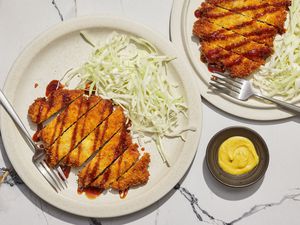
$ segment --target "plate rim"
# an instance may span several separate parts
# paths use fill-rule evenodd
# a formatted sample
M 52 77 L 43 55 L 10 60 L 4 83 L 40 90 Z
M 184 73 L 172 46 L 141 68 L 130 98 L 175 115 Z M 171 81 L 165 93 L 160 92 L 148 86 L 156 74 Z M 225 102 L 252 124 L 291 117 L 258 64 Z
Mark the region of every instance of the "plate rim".
M 190 58 L 189 53 L 186 52 L 184 45 L 183 35 L 182 29 L 184 17 L 184 8 L 193 0 L 174 0 L 174 2 L 171 13 L 170 26 L 170 34 L 172 42 L 177 45 L 178 48 L 182 53 L 184 59 L 190 67 L 190 69 L 197 82 L 200 87 L 200 91 L 202 96 L 210 103 L 214 106 L 223 111 L 237 117 L 250 120 L 259 121 L 275 121 L 290 118 L 296 116 L 291 113 L 280 109 L 275 107 L 260 108 L 256 108 L 252 106 L 248 106 L 240 102 L 240 105 L 237 100 L 231 99 L 227 96 L 212 94 L 208 93 L 210 89 L 209 88 L 202 78 L 202 71 L 197 71 Z M 177 25 L 180 24 L 180 26 Z
M 153 198 L 143 199 L 143 205 L 133 204 L 141 201 L 141 197 L 131 199 L 129 203 L 131 207 L 122 205 L 120 210 L 112 210 L 99 213 L 99 206 L 90 210 L 82 209 L 83 204 L 68 206 L 64 204 L 63 196 L 55 193 L 42 193 L 43 189 L 35 185 L 30 183 L 30 176 L 22 170 L 22 166 L 18 165 L 18 161 L 10 149 L 8 132 L 2 132 L 8 127 L 13 126 L 8 116 L 4 110 L 1 110 L 1 127 L 3 144 L 9 159 L 16 171 L 27 186 L 36 194 L 44 200 L 54 206 L 70 213 L 87 217 L 98 217 L 107 218 L 126 215 L 139 211 L 153 204 L 167 194 L 185 174 L 193 161 L 198 148 L 199 143 L 202 130 L 202 111 L 201 98 L 192 79 L 184 79 L 180 75 L 186 65 L 179 56 L 177 59 L 179 63 L 174 64 L 174 68 L 185 85 L 193 87 L 190 91 L 194 94 L 193 99 L 189 100 L 193 102 L 193 109 L 191 109 L 192 119 L 199 123 L 197 131 L 189 135 L 193 137 L 189 145 L 192 151 L 181 151 L 180 154 L 186 153 L 182 159 L 178 158 L 175 164 L 170 170 L 168 175 L 159 181 L 163 184 L 168 183 L 168 176 L 175 179 L 169 185 L 161 187 L 159 192 L 152 194 Z M 35 55 L 49 43 L 64 34 L 69 34 L 71 30 L 96 27 L 100 28 L 102 27 L 113 26 L 113 29 L 117 28 L 133 33 L 141 33 L 140 37 L 148 33 L 150 39 L 155 39 L 157 43 L 160 43 L 159 49 L 166 49 L 179 55 L 174 45 L 159 34 L 147 27 L 134 21 L 120 17 L 108 15 L 100 16 L 85 16 L 72 19 L 65 21 L 54 26 L 41 34 L 32 41 L 19 55 L 13 64 L 6 78 L 3 90 L 9 100 L 13 98 L 14 94 L 11 88 L 17 78 L 22 76 L 16 72 L 25 69 L 24 65 L 28 64 Z M 192 95 L 188 92 L 186 92 L 187 97 Z M 48 183 L 49 191 L 51 188 Z M 114 23 L 117 19 L 118 23 Z M 17 128 L 13 127 L 14 131 Z

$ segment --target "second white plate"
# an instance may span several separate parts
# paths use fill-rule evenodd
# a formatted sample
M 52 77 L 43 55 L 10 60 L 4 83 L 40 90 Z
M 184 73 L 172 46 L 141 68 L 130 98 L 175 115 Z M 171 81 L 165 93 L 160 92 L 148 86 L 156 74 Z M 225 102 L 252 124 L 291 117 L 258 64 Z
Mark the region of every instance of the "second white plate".
M 193 25 L 196 20 L 194 12 L 201 4 L 204 0 L 175 0 L 172 11 L 171 20 L 171 40 L 176 44 L 190 66 L 193 74 L 197 79 L 201 94 L 205 99 L 218 108 L 226 112 L 239 117 L 254 120 L 268 121 L 273 120 L 277 120 L 292 117 L 293 114 L 279 109 L 273 105 L 263 103 L 254 99 L 250 99 L 245 102 L 234 99 L 225 95 L 213 93 L 209 87 L 210 73 L 205 64 L 201 62 L 200 57 L 199 44 L 197 38 L 194 38 L 192 32 Z

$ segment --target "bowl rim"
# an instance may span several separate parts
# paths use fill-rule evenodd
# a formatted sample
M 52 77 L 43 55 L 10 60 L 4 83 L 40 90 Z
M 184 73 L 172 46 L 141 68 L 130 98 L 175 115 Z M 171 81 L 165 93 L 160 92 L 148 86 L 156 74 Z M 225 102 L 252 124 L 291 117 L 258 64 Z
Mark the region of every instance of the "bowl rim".
M 247 127 L 241 126 L 230 126 L 220 130 L 212 136 L 212 137 L 208 143 L 206 149 L 205 161 L 208 169 L 209 170 L 211 175 L 219 182 L 224 185 L 228 187 L 235 188 L 242 188 L 250 186 L 256 183 L 263 178 L 267 170 L 269 163 L 269 158 L 270 160 L 268 146 L 263 138 L 259 133 L 252 129 Z M 240 129 L 244 130 L 253 134 L 258 141 L 262 143 L 263 149 L 262 147 L 262 152 L 264 152 L 265 159 L 264 161 L 263 168 L 260 173 L 258 177 L 254 180 L 251 181 L 251 182 L 239 185 L 237 184 L 232 184 L 228 183 L 218 176 L 214 171 L 209 160 L 209 155 L 213 152 L 211 148 L 212 148 L 212 144 L 220 135 L 234 129 Z M 222 170 L 225 174 L 227 174 L 238 177 L 238 175 L 233 175 L 226 172 Z M 261 160 L 258 162 L 261 163 Z M 243 138 L 243 135 L 239 135 L 242 136 Z M 232 137 L 236 135 L 231 136 Z

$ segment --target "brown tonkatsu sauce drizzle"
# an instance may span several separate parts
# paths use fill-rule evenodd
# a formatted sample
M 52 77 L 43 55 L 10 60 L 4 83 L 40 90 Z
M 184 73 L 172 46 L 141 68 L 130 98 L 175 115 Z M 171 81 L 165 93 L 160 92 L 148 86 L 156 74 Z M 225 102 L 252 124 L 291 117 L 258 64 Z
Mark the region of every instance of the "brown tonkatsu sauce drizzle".
M 87 187 L 86 189 L 82 190 L 79 189 L 77 190 L 78 194 L 82 194 L 82 192 L 85 192 L 85 195 L 90 199 L 94 199 L 98 197 L 104 190 L 102 189 L 97 188 L 93 187 Z
M 227 67 L 231 67 L 235 65 L 237 65 L 241 63 L 243 59 L 241 55 L 240 57 L 239 57 L 236 59 L 226 64 Z
M 65 125 L 66 119 L 64 118 L 67 118 L 68 112 L 67 110 L 60 124 L 60 135 L 62 132 L 63 128 Z M 58 153 L 59 149 L 58 148 L 60 144 L 60 139 L 59 137 L 56 141 L 57 143 L 55 147 L 55 158 L 58 162 L 59 155 L 58 157 Z M 79 113 L 80 111 L 81 112 L 83 103 L 85 103 L 84 98 L 82 98 L 80 104 L 79 109 Z M 75 125 L 75 129 L 72 135 L 72 137 L 71 142 L 73 139 L 74 134 L 76 134 L 76 131 L 77 123 Z M 55 130 L 57 129 L 56 127 L 58 123 L 58 121 L 55 125 Z M 81 113 L 78 114 L 79 115 Z
M 71 170 L 71 167 L 67 166 L 60 166 L 66 178 L 68 178 Z
M 100 139 L 98 138 L 99 132 L 99 128 L 98 130 L 99 125 L 94 129 L 96 129 L 95 132 L 95 137 L 93 145 L 93 152 L 97 151 L 96 150 L 96 145 L 99 140 L 101 140 L 101 143 L 104 137 L 104 135 L 108 127 L 108 120 L 105 120 L 104 123 L 104 127 L 103 132 Z M 103 107 L 100 116 L 101 114 L 101 120 L 103 121 L 104 118 L 103 117 L 104 113 L 107 108 L 108 103 L 106 100 L 105 103 Z M 79 145 L 79 148 L 77 160 L 77 164 L 79 164 L 79 161 L 81 153 L 81 145 Z M 69 158 L 68 156 L 67 163 L 69 163 Z M 101 126 L 101 123 L 100 124 Z
M 272 53 L 271 49 L 265 48 L 261 48 L 259 49 L 254 49 L 242 54 L 244 57 L 249 58 L 257 57 L 257 58 L 261 57 L 262 58 L 266 58 Z
M 37 129 L 33 136 L 32 135 L 32 139 L 35 143 L 36 142 L 40 141 L 40 135 L 39 137 L 40 133 L 40 132 L 43 128 L 43 124 L 39 123 L 41 124 L 37 124 Z
M 212 63 L 208 63 L 208 70 L 211 72 L 225 72 L 225 68 L 223 66 Z
M 239 42 L 233 43 L 229 45 L 228 44 L 225 48 L 225 50 L 229 51 L 234 49 L 237 48 L 238 48 L 249 43 L 251 41 L 248 39 L 244 39 L 244 40 Z
M 126 131 L 122 130 L 121 132 L 122 132 L 120 136 L 118 144 L 115 149 L 111 149 L 114 150 L 114 158 L 112 162 L 109 166 L 113 163 L 120 154 L 120 152 L 122 152 L 125 150 L 123 146 L 124 146 L 125 138 Z M 100 154 L 99 154 L 95 156 L 96 160 L 97 160 L 92 169 L 92 171 L 90 174 L 86 173 L 85 174 L 83 177 L 83 184 L 84 184 L 88 178 L 92 181 L 91 182 L 95 180 L 97 177 L 101 175 L 101 173 L 97 176 L 96 177 L 97 169 L 98 165 L 99 167 L 100 159 Z M 86 171 L 89 171 L 90 169 L 90 165 L 92 164 L 89 164 Z M 86 188 L 84 187 L 80 187 L 84 190 Z M 117 134 L 118 133 L 114 134 L 117 135 Z
M 124 189 L 126 190 L 119 190 L 119 195 L 121 199 L 123 199 L 127 196 L 128 192 L 129 189 Z
M 47 97 L 53 92 L 59 89 L 62 89 L 64 86 L 59 82 L 61 81 L 56 80 L 52 80 L 48 85 L 46 88 L 46 92 L 45 93 L 46 97 Z

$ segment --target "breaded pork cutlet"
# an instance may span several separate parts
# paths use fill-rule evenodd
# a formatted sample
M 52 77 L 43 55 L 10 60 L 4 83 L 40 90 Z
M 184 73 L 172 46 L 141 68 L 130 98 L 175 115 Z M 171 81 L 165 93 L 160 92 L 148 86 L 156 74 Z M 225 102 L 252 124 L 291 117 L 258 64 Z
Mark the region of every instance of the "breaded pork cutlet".
M 114 160 L 118 158 L 127 148 L 132 143 L 128 142 L 131 138 L 129 134 L 124 125 L 124 127 L 119 130 L 102 148 L 86 166 L 79 172 L 78 177 L 78 191 L 82 191 L 94 180 L 103 173 L 106 168 L 112 164 Z
M 229 72 L 231 76 L 236 77 L 245 77 L 249 75 L 254 71 L 260 67 L 261 63 L 256 62 L 249 59 L 241 55 L 239 55 L 230 51 L 228 51 L 216 45 L 212 45 L 212 44 L 208 42 L 202 41 L 201 44 L 201 54 L 202 54 L 201 58 L 206 60 L 205 61 L 209 64 L 209 68 L 213 68 L 213 70 L 217 70 L 222 72 L 227 71 Z
M 65 157 L 63 159 L 60 163 L 60 165 L 75 167 L 80 167 L 93 153 L 97 151 L 122 127 L 124 127 L 126 120 L 122 107 L 116 107 L 114 111 L 92 132 L 75 148 Z
M 47 161 L 49 165 L 53 167 L 57 165 L 60 160 L 64 157 L 72 150 L 91 132 L 104 120 L 111 114 L 113 106 L 111 100 L 103 100 L 99 101 L 99 97 L 95 96 L 95 98 L 89 98 L 89 104 L 93 104 L 90 102 L 93 101 L 100 103 L 97 104 L 83 116 L 66 131 L 50 146 L 46 148 Z
M 137 161 L 140 155 L 137 144 L 132 144 L 111 166 L 105 170 L 105 171 L 102 175 L 98 176 L 96 180 L 95 180 L 90 184 L 89 184 L 88 188 L 92 188 L 97 190 L 102 191 L 109 189 L 112 183 L 114 182 L 132 167 Z
M 285 32 L 284 25 L 287 15 L 287 5 L 290 5 L 289 1 L 283 0 L 276 0 L 278 1 L 270 0 L 234 0 L 236 1 L 228 0 L 207 0 L 208 3 L 213 4 L 217 6 L 228 10 L 234 13 L 238 13 L 252 18 L 253 19 L 261 21 L 276 27 L 277 31 L 281 34 Z
M 89 100 L 86 96 L 81 96 L 75 100 L 68 106 L 56 117 L 50 122 L 41 130 L 37 133 L 37 137 L 44 142 L 45 146 L 49 146 L 73 124 L 82 116 L 88 111 L 101 101 L 101 98 L 95 96 L 91 96 Z M 96 98 L 93 101 L 92 98 Z
M 30 105 L 28 111 L 28 115 L 32 122 L 39 124 L 45 121 L 51 117 L 53 115 L 68 105 L 73 101 L 85 93 L 81 90 L 75 90 L 59 89 L 50 93 L 49 97 L 37 98 L 34 102 L 34 103 Z
M 148 168 L 150 161 L 150 155 L 146 152 L 139 161 L 134 164 L 131 168 L 116 181 L 112 183 L 111 187 L 116 190 L 123 191 L 128 190 L 128 188 L 140 185 L 145 184 L 147 183 L 150 175 Z
M 265 59 L 269 57 L 273 51 L 272 48 L 256 42 L 254 42 L 247 38 L 234 32 L 227 30 L 219 26 L 208 21 L 207 19 L 201 18 L 194 23 L 193 32 L 195 36 L 199 37 L 201 42 L 207 42 L 214 46 L 218 46 L 228 51 L 231 51 L 235 53 L 243 56 L 249 59 L 262 64 L 265 63 Z
M 264 44 L 272 48 L 275 36 L 277 33 L 277 29 L 274 27 L 267 24 L 263 22 L 257 21 L 249 17 L 244 16 L 240 14 L 234 13 L 230 11 L 205 2 L 204 2 L 198 10 L 196 14 L 200 18 L 206 19 L 211 22 L 224 28 L 232 31 L 242 35 L 248 38 L 253 41 Z

